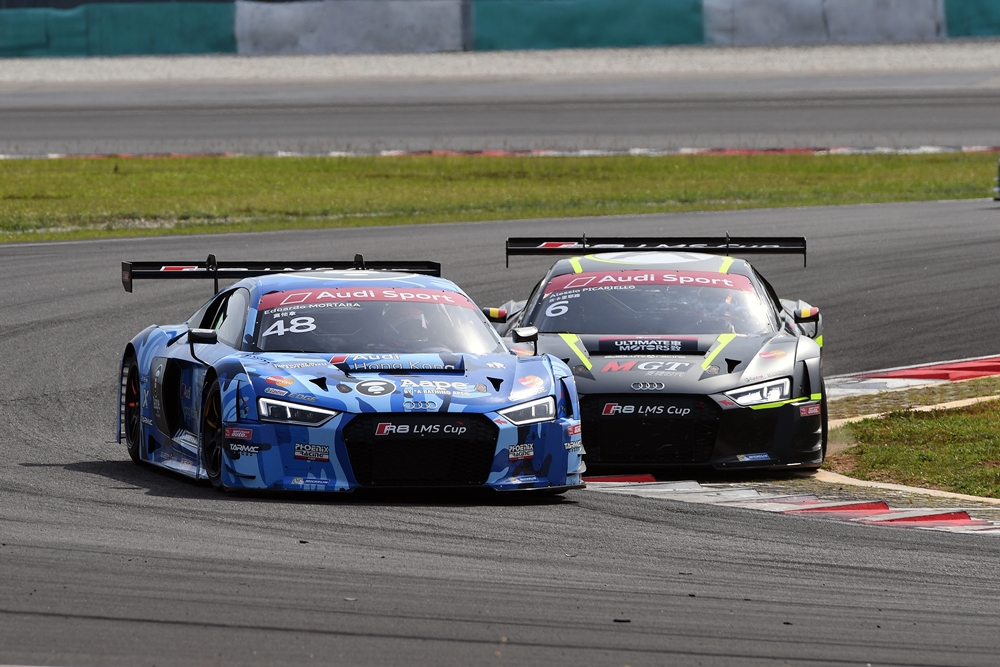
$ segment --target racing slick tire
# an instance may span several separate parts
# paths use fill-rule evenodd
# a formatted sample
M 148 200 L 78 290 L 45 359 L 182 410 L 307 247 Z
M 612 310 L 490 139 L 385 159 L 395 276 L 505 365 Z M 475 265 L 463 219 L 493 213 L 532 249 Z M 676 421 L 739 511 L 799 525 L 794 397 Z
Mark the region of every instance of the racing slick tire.
M 202 465 L 210 482 L 216 489 L 225 491 L 226 487 L 222 481 L 224 438 L 225 431 L 222 418 L 222 409 L 221 390 L 218 380 L 213 380 L 205 392 L 202 404 L 202 413 L 200 431 Z
M 141 463 L 140 448 L 142 435 L 141 420 L 141 399 L 138 366 L 134 357 L 129 357 L 126 361 L 126 366 L 124 373 L 126 380 L 123 390 L 123 415 L 124 437 L 127 450 L 130 457 L 137 464 Z

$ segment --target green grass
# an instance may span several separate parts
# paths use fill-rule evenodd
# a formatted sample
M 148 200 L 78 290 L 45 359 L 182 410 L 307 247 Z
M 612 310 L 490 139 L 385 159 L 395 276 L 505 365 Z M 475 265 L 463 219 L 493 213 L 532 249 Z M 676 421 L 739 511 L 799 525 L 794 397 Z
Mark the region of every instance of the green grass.
M 1000 415 L 1000 401 L 988 401 L 968 407 L 944 411 L 922 412 L 895 411 L 884 417 L 867 419 L 845 426 L 856 445 L 842 453 L 831 457 L 825 466 L 837 472 L 864 480 L 895 483 L 973 495 L 1000 498 L 1000 430 L 997 426 Z
M 969 398 L 1000 395 L 1000 376 L 989 376 L 960 382 L 947 382 L 930 386 L 904 390 L 880 392 L 872 394 L 845 397 L 829 401 L 829 419 L 839 419 L 904 410 L 916 407 L 936 405 Z
M 814 155 L 553 157 L 465 157 L 280 158 L 272 157 L 118 158 L 0 161 L 0 241 L 251 230 L 531 218 L 969 198 L 988 197 L 995 168 L 995 154 L 954 154 L 821 156 Z

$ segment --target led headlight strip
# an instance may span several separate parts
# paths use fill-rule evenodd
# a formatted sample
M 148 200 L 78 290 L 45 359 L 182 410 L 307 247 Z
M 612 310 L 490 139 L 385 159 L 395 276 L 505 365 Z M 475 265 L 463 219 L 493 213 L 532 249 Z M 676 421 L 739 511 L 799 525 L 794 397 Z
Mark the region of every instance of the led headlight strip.
M 273 399 L 260 397 L 258 401 L 259 420 L 269 422 L 317 427 L 324 424 L 341 412 L 281 401 Z
M 498 413 L 514 424 L 520 426 L 554 419 L 556 413 L 554 397 L 548 396 L 497 411 Z

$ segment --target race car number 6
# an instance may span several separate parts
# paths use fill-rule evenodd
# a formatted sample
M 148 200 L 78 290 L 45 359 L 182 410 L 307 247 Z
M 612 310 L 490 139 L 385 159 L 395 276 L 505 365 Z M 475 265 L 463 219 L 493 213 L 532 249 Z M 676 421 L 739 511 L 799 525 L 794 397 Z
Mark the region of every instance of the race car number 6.
M 294 318 L 289 321 L 290 326 L 286 326 L 284 319 L 280 319 L 274 322 L 261 336 L 264 337 L 274 335 L 282 336 L 286 333 L 306 333 L 316 329 L 314 318 L 310 317 L 300 317 Z
M 546 317 L 558 317 L 567 313 L 569 309 L 568 304 L 569 302 L 565 300 L 556 301 L 549 305 L 545 312 Z

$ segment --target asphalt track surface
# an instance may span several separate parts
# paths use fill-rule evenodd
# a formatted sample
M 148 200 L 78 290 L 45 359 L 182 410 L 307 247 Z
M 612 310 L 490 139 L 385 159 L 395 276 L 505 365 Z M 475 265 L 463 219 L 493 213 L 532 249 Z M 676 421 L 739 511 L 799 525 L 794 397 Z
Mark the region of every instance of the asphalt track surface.
M 143 153 L 305 153 L 452 150 L 603 150 L 704 148 L 851 147 L 1000 146 L 996 109 L 1000 107 L 1000 80 L 995 71 L 907 73 L 832 73 L 782 76 L 750 74 L 519 78 L 482 80 L 425 80 L 218 83 L 190 82 L 57 84 L 52 82 L 0 85 L 0 155 Z
M 2 391 L 0 399 L 0 663 L 32 665 L 469 665 L 993 665 L 1000 650 L 997 565 L 1000 543 L 984 537 L 864 526 L 743 510 L 577 491 L 560 498 L 508 498 L 444 495 L 357 495 L 345 498 L 233 496 L 131 463 L 122 447 L 112 443 L 117 357 L 129 337 L 149 323 L 182 320 L 210 295 L 208 282 L 137 283 L 134 295 L 123 292 L 118 271 L 121 259 L 197 259 L 212 251 L 222 259 L 348 258 L 358 251 L 371 258 L 433 258 L 484 306 L 524 292 L 541 273 L 535 258 L 516 258 L 503 269 L 503 237 L 536 233 L 796 233 L 809 237 L 809 268 L 792 257 L 761 258 L 759 264 L 783 294 L 802 294 L 826 313 L 828 374 L 999 352 L 995 307 L 998 206 L 977 201 L 573 220 L 441 225 L 0 246 Z

